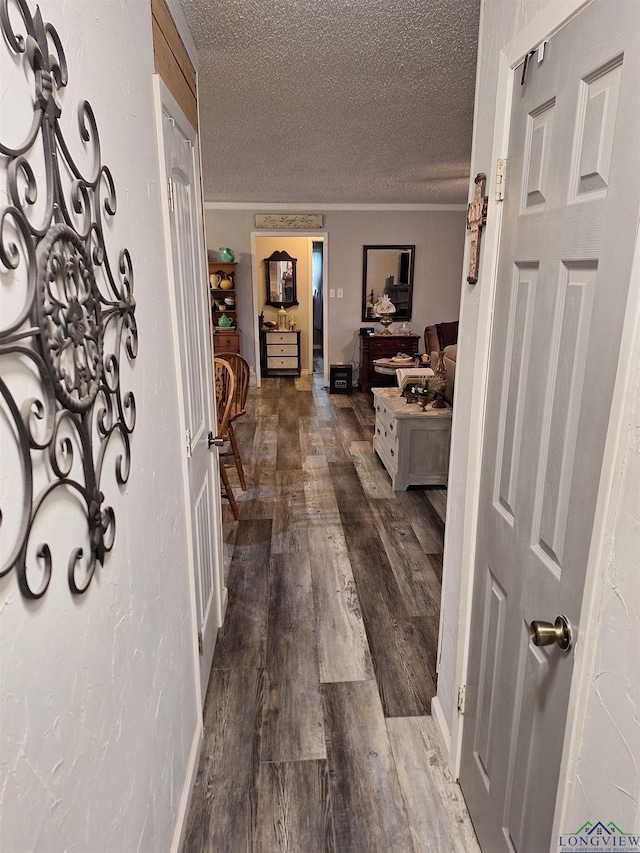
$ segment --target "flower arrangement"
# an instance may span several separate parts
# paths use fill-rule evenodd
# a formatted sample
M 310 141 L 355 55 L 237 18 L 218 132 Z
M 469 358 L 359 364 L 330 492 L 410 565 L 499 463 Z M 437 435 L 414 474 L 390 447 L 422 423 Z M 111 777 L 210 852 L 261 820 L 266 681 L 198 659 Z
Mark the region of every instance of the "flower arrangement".
M 419 379 L 415 383 L 406 385 L 403 394 L 408 402 L 417 402 L 421 409 L 425 409 L 428 403 L 441 398 L 444 393 L 446 379 L 439 375 L 433 375 Z

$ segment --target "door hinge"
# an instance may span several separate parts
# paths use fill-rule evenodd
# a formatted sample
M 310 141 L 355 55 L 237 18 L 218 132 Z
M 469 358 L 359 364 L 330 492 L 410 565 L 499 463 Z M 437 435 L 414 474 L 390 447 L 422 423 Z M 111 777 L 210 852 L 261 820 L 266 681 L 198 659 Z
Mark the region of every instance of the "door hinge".
M 504 201 L 505 180 L 506 166 L 506 158 L 499 158 L 497 162 L 496 177 L 496 188 L 495 201 Z
M 167 182 L 168 201 L 170 213 L 174 213 L 174 198 L 173 181 L 171 177 L 168 177 Z
M 458 689 L 457 709 L 459 714 L 464 714 L 465 710 L 466 689 L 466 685 L 461 685 Z
M 186 443 L 187 457 L 190 458 L 192 457 L 192 434 L 190 429 L 186 429 Z
M 199 655 L 203 655 L 203 641 L 202 632 L 198 630 L 198 647 Z

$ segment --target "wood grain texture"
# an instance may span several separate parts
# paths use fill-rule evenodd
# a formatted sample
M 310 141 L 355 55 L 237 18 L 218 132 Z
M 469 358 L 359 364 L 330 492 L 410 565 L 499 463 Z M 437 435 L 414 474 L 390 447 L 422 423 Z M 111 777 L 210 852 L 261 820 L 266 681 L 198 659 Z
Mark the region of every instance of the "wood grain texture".
M 341 525 L 336 524 L 309 529 L 309 549 L 320 675 L 321 682 L 353 681 L 373 679 L 374 671 L 355 582 Z
M 415 853 L 433 853 L 443 851 L 459 851 L 463 853 L 481 853 L 479 848 L 460 788 L 450 775 L 440 751 L 435 724 L 431 717 L 389 718 L 386 723 L 409 823 Z
M 344 530 L 352 569 L 362 608 L 368 640 L 383 708 L 386 716 L 406 716 L 430 713 L 430 704 L 435 692 L 435 685 L 429 664 L 434 650 L 424 644 L 425 634 L 417 629 L 406 608 L 378 533 L 374 526 L 355 525 Z
M 371 853 L 414 853 L 403 800 L 380 703 L 373 681 L 361 681 L 322 685 L 332 808 L 334 823 L 336 850 L 351 853 L 358 851 Z
M 410 523 L 400 514 L 394 511 L 393 502 L 379 500 L 372 502 L 371 508 L 379 535 L 401 596 L 404 609 L 409 616 L 430 615 L 438 625 L 439 619 L 440 583 L 429 560 L 418 540 Z
M 349 450 L 364 493 L 368 499 L 373 500 L 380 499 L 393 500 L 394 494 L 389 476 L 374 450 L 371 443 L 367 441 L 355 441 L 350 443 Z
M 340 522 L 340 513 L 334 491 L 334 486 L 329 466 L 324 456 L 306 456 L 303 461 L 305 502 L 307 514 L 307 522 L 310 527 L 336 524 Z
M 196 74 L 166 5 L 164 0 L 152 0 L 152 33 L 154 52 L 154 65 L 157 72 L 162 78 L 181 108 L 194 129 L 198 130 Z
M 311 417 L 305 415 L 299 419 L 298 428 L 299 432 L 301 449 L 303 456 L 312 455 L 324 455 L 324 444 L 318 419 L 315 415 Z
M 437 513 L 443 523 L 446 521 L 446 514 L 447 492 L 446 488 L 434 487 L 424 491 L 427 499 L 431 504 Z
M 156 24 L 164 35 L 172 51 L 189 87 L 194 97 L 197 97 L 197 89 L 196 72 L 179 34 L 165 0 L 151 0 L 151 11 Z
M 263 764 L 260 770 L 258 812 L 255 853 L 331 853 L 335 850 L 327 764 L 326 760 Z
M 372 405 L 368 395 L 362 394 L 353 394 L 351 398 L 351 403 L 353 410 L 361 428 L 366 435 L 373 435 L 375 424 L 375 410 Z
M 219 630 L 214 655 L 213 668 L 220 669 L 265 666 L 266 657 L 269 567 L 271 534 L 271 524 L 270 520 L 242 519 L 238 523 L 235 545 L 228 578 L 228 603 L 225 621 Z
M 444 523 L 432 504 L 426 496 L 434 487 L 427 487 L 423 489 L 411 489 L 404 492 L 395 493 L 396 500 L 409 519 L 415 533 L 426 554 L 442 554 L 444 541 Z
M 205 737 L 197 776 L 192 796 L 183 849 L 184 853 L 253 850 L 258 802 L 258 784 L 264 674 L 262 669 L 212 671 L 205 713 Z
M 261 761 L 284 761 L 322 758 L 326 757 L 321 700 L 309 558 L 298 554 L 272 555 L 269 594 L 269 618 L 267 648 L 267 675 Z
M 308 554 L 308 537 L 303 474 L 301 469 L 292 469 L 288 471 L 276 471 L 275 475 L 277 499 L 273 503 L 273 511 L 271 549 L 272 554 L 299 552 Z
M 294 386 L 297 391 L 306 391 L 308 392 L 313 391 L 314 384 L 313 380 L 313 376 L 309 374 L 303 374 L 299 377 L 294 377 Z

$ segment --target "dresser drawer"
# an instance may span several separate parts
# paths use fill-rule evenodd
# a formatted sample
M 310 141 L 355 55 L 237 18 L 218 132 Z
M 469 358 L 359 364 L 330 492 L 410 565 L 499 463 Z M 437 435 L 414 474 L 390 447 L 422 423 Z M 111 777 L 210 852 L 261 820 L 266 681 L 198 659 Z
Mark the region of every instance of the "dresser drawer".
M 268 346 L 275 344 L 287 344 L 297 346 L 297 332 L 275 331 L 266 333 L 266 342 Z
M 384 431 L 380 436 L 377 432 L 374 436 L 373 446 L 375 451 L 379 456 L 385 467 L 392 478 L 397 473 L 399 466 L 399 453 L 397 441 L 387 433 L 385 436 Z
M 292 357 L 288 356 L 267 356 L 267 367 L 269 370 L 276 369 L 298 369 L 298 360 L 297 356 Z
M 386 432 L 393 434 L 397 431 L 397 426 L 392 412 L 382 403 L 378 400 L 375 401 L 376 417 L 376 431 L 380 428 Z
M 267 348 L 267 357 L 282 356 L 292 356 L 297 358 L 298 352 L 297 344 L 295 342 L 292 344 L 274 344 L 269 341 Z
M 240 334 L 236 332 L 222 333 L 214 332 L 213 337 L 214 349 L 214 353 L 219 352 L 235 352 L 240 353 Z

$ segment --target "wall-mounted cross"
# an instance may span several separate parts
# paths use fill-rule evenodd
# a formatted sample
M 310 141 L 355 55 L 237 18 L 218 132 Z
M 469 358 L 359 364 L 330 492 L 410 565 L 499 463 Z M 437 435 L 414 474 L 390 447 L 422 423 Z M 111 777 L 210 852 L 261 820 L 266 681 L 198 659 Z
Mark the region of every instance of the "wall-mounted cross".
M 475 179 L 475 189 L 474 200 L 468 205 L 467 228 L 472 231 L 469 261 L 469 274 L 467 278 L 468 283 L 473 284 L 477 283 L 478 279 L 479 254 L 481 234 L 481 229 L 486 223 L 487 216 L 488 198 L 484 193 L 486 178 L 485 173 L 479 173 Z

